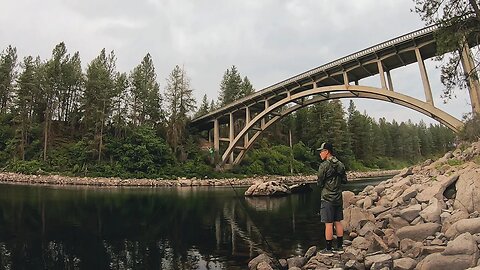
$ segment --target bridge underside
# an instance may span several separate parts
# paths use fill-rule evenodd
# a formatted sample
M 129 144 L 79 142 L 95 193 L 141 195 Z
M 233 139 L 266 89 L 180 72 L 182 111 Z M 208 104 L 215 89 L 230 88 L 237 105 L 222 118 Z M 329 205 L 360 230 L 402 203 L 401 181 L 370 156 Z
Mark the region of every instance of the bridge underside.
M 239 164 L 256 139 L 270 126 L 284 116 L 310 104 L 332 99 L 355 98 L 364 98 L 384 101 L 394 103 L 414 110 L 424 114 L 438 121 L 456 132 L 460 130 L 463 125 L 461 121 L 434 106 L 433 97 L 427 72 L 423 61 L 438 54 L 434 35 L 439 26 L 430 26 L 365 49 L 300 74 L 266 88 L 193 120 L 191 124 L 201 130 L 210 130 L 209 138 L 215 152 L 222 157 L 217 164 L 223 168 L 234 165 Z M 420 100 L 400 93 L 394 88 L 390 71 L 413 63 L 417 63 L 422 83 L 425 101 Z M 465 36 L 465 41 L 459 51 L 463 68 L 466 74 L 470 74 L 468 83 L 471 103 L 473 113 L 480 113 L 480 87 L 470 47 L 478 45 L 479 41 Z M 359 86 L 359 80 L 374 76 L 379 76 L 381 87 Z
M 282 99 L 261 109 L 253 113 L 248 107 L 228 115 L 229 122 L 228 124 L 230 131 L 229 138 L 220 138 L 218 129 L 220 124 L 219 119 L 215 121 L 213 126 L 214 132 L 214 145 L 219 145 L 220 141 L 228 142 L 228 146 L 222 156 L 220 166 L 236 165 L 240 163 L 246 152 L 261 135 L 268 128 L 283 117 L 301 108 L 315 103 L 333 99 L 354 98 L 362 98 L 378 100 L 394 103 L 414 110 L 424 114 L 438 121 L 456 132 L 460 130 L 463 124 L 460 120 L 426 102 L 395 92 L 385 89 L 365 86 L 349 85 L 338 85 L 334 86 L 329 86 L 312 88 L 292 95 L 288 95 Z M 244 123 L 243 127 L 238 133 L 234 131 L 235 119 L 242 119 Z

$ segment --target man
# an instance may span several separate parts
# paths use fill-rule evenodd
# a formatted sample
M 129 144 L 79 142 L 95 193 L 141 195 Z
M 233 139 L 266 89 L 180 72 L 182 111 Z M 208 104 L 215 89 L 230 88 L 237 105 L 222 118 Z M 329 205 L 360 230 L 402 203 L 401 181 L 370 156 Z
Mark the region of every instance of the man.
M 343 208 L 342 185 L 346 183 L 347 179 L 344 165 L 333 154 L 333 147 L 331 143 L 322 143 L 321 147 L 317 149 L 319 152 L 320 157 L 323 162 L 319 165 L 317 185 L 321 188 L 321 207 L 320 211 L 321 217 L 321 222 L 325 223 L 325 228 L 326 248 L 320 252 L 327 255 L 333 255 L 333 252 L 343 252 L 343 227 L 341 223 L 343 219 Z M 333 227 L 335 226 L 337 241 L 337 245 L 335 249 L 332 248 L 333 234 Z

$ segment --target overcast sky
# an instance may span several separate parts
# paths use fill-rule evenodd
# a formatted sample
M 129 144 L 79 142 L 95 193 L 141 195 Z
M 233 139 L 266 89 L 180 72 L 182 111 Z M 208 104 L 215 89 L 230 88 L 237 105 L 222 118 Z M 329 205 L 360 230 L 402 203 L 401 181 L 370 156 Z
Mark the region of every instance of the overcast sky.
M 118 0 L 16 0 L 2 2 L 0 13 L 0 51 L 11 45 L 16 47 L 20 60 L 29 55 L 39 56 L 44 60 L 50 58 L 52 49 L 60 42 L 64 41 L 70 54 L 79 50 L 83 68 L 104 48 L 108 51 L 114 50 L 117 57 L 117 70 L 129 73 L 147 53 L 151 54 L 155 64 L 158 81 L 163 92 L 166 78 L 175 65 L 184 65 L 198 102 L 206 93 L 209 99 L 217 98 L 220 82 L 226 69 L 235 64 L 242 76 L 248 76 L 256 91 L 313 68 L 376 44 L 424 27 L 418 15 L 410 11 L 414 7 L 413 0 L 330 0 L 234 0 L 138 0 L 134 1 Z M 390 103 L 378 101 L 355 100 L 358 109 L 376 118 L 384 116 L 389 120 L 405 121 L 411 118 L 415 123 L 422 119 L 428 123 L 437 123 L 415 111 Z M 468 94 L 463 91 L 457 91 L 457 98 L 445 105 L 440 98 L 442 88 L 435 62 L 427 61 L 426 63 L 436 105 L 456 117 L 461 118 L 463 114 L 471 111 Z M 417 64 L 392 71 L 395 90 L 425 100 Z M 360 81 L 360 85 L 381 86 L 378 77 Z

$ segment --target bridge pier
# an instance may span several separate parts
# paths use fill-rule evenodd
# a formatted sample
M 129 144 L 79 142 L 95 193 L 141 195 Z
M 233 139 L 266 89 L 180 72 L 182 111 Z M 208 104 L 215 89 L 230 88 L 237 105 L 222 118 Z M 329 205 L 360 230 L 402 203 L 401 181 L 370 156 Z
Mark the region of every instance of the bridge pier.
M 424 89 L 425 94 L 426 102 L 432 105 L 434 105 L 433 100 L 432 93 L 428 77 L 424 63 L 420 51 L 418 47 L 415 47 L 415 52 L 420 71 Z
M 475 66 L 473 59 L 472 54 L 467 42 L 464 43 L 462 47 L 461 57 L 461 61 L 463 68 L 464 72 L 468 79 L 468 85 L 471 102 L 472 109 L 472 113 L 476 114 L 480 114 L 480 87 L 478 75 L 476 71 Z

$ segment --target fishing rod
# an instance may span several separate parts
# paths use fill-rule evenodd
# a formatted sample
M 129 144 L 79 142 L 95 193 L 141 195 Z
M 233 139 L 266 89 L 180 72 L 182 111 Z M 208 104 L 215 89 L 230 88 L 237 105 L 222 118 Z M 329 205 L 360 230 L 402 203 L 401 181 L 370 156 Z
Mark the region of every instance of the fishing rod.
M 266 254 L 271 256 L 274 260 L 273 259 L 274 267 L 277 269 L 282 270 L 280 269 L 285 269 L 281 264 L 273 249 L 270 245 L 257 226 L 256 226 L 254 221 L 250 215 L 247 206 L 246 206 L 244 201 L 240 199 L 240 196 L 235 188 L 229 179 L 227 181 L 234 192 L 236 197 L 240 202 L 240 204 L 243 208 L 245 212 L 245 213 L 252 223 L 252 227 L 256 230 L 260 237 L 262 241 L 266 246 L 267 248 L 267 252 L 265 252 Z

